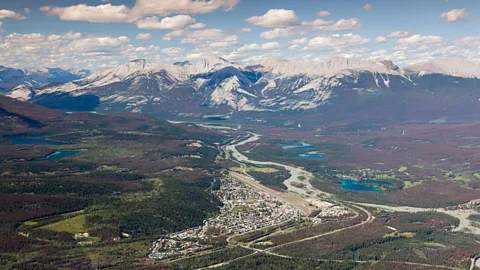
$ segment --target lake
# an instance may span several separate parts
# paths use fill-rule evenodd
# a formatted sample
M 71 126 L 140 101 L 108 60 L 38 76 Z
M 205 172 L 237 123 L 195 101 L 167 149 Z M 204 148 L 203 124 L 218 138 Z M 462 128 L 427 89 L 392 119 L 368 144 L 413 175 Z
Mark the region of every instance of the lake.
M 278 145 L 280 146 L 285 150 L 305 150 L 312 149 L 316 148 L 316 147 L 312 145 L 302 141 L 293 141 L 294 145 L 290 145 L 280 144 Z
M 43 135 L 13 135 L 9 136 L 5 136 L 6 139 L 10 141 L 10 143 L 17 145 L 27 144 L 48 145 L 56 146 L 61 145 L 65 145 L 68 143 L 57 142 L 45 139 L 42 139 Z
M 325 158 L 325 156 L 319 153 L 307 153 L 305 154 L 300 154 L 299 157 L 302 158 Z
M 53 153 L 44 158 L 40 158 L 35 160 L 38 161 L 45 160 L 49 161 L 53 161 L 62 159 L 66 157 L 81 153 L 87 151 L 85 150 L 58 150 L 60 151 L 56 151 Z
M 385 192 L 382 189 L 377 187 L 378 186 L 387 186 L 392 187 L 395 185 L 392 183 L 387 181 L 375 180 L 365 180 L 359 181 L 343 179 L 338 179 L 342 182 L 341 187 L 343 190 L 354 191 L 358 191 Z M 371 184 L 375 185 L 375 186 L 367 185 L 365 184 Z
M 5 136 L 12 144 L 19 145 L 46 145 L 53 146 L 68 145 L 68 143 L 57 142 L 49 140 L 43 138 L 43 135 L 14 135 L 10 136 Z M 85 152 L 85 150 L 78 150 L 59 150 L 43 158 L 34 159 L 33 161 L 54 161 L 62 159 L 66 157 Z

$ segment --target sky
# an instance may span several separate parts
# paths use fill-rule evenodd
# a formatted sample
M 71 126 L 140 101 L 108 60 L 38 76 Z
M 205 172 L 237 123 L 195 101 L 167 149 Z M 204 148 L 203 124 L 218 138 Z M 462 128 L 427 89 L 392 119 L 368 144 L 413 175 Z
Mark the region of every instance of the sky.
M 263 58 L 274 58 L 292 60 L 319 61 L 338 55 L 356 60 L 390 60 L 402 66 L 430 60 L 454 56 L 480 62 L 480 6 L 478 0 L 15 0 L 0 0 L 0 65 L 17 68 L 38 67 L 85 68 L 96 70 L 120 64 L 140 58 L 159 64 L 163 64 L 187 60 L 194 61 L 210 56 L 222 57 L 230 61 L 246 63 L 257 63 Z

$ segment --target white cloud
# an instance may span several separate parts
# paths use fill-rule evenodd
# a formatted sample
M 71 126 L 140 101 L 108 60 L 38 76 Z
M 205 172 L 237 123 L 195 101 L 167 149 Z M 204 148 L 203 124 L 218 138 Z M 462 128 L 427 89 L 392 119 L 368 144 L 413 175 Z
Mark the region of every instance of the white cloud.
M 190 24 L 190 28 L 195 29 L 200 29 L 205 27 L 207 25 L 203 23 L 196 23 L 191 25 Z
M 173 17 L 166 17 L 159 21 L 157 16 L 139 19 L 135 23 L 139 29 L 179 29 L 183 28 L 188 25 L 194 24 L 197 21 L 189 15 L 178 15 Z
M 167 41 L 171 41 L 173 39 L 177 37 L 181 37 L 184 33 L 186 31 L 182 30 L 176 30 L 174 31 L 173 31 L 165 35 L 164 35 L 162 39 Z
M 169 48 L 165 48 L 161 50 L 161 52 L 170 56 L 174 56 L 178 55 L 183 54 L 184 50 L 184 48 L 175 47 L 171 47 Z
M 385 43 L 387 40 L 388 39 L 382 36 L 380 36 L 376 38 L 375 41 L 377 43 Z
M 444 39 L 442 37 L 438 36 L 429 36 L 413 35 L 413 36 L 406 38 L 399 39 L 396 43 L 398 45 L 410 46 L 413 45 L 422 45 L 437 44 L 442 43 Z
M 409 32 L 401 31 L 395 31 L 390 33 L 386 36 L 389 38 L 403 38 L 409 36 L 410 34 Z
M 298 39 L 290 41 L 289 44 L 296 45 L 302 45 L 307 43 L 308 41 L 308 39 L 306 38 L 301 38 L 303 39 Z
M 25 8 L 24 9 L 25 13 L 29 14 L 30 12 L 31 14 L 31 9 L 27 7 Z
M 341 47 L 346 47 L 362 45 L 370 42 L 370 39 L 358 35 L 350 34 L 339 35 L 337 34 L 329 36 L 322 36 L 316 37 L 310 40 L 307 45 L 309 49 L 331 49 Z
M 339 31 L 356 30 L 360 29 L 362 26 L 362 25 L 359 19 L 354 18 L 352 19 L 342 19 L 330 26 L 328 26 L 324 29 L 321 30 L 332 31 Z
M 242 32 L 247 33 L 245 32 L 250 32 L 253 30 L 250 28 L 242 28 L 238 30 L 238 32 Z
M 329 16 L 332 14 L 328 11 L 321 11 L 317 13 L 318 16 L 323 17 Z
M 50 6 L 43 6 L 39 8 L 40 11 L 47 12 L 51 10 L 53 8 Z
M 141 40 L 150 40 L 152 37 L 153 36 L 149 33 L 141 33 L 137 35 L 136 38 L 136 39 Z
M 468 19 L 469 15 L 468 10 L 464 8 L 462 9 L 454 9 L 448 12 L 446 12 L 440 15 L 440 18 L 443 22 L 447 23 L 451 23 L 455 22 L 464 21 Z
M 304 49 L 305 48 L 299 45 L 295 44 L 288 47 L 289 50 L 297 51 L 300 51 Z
M 130 39 L 125 36 L 121 36 L 116 38 L 112 37 L 105 36 L 103 37 L 88 37 L 81 39 L 75 40 L 67 46 L 71 49 L 69 50 L 78 51 L 83 51 L 83 52 L 100 50 L 114 48 L 122 46 L 120 45 L 125 45 L 129 43 Z
M 459 46 L 463 46 L 477 48 L 477 49 L 480 48 L 480 36 L 470 36 L 461 39 L 455 42 L 455 45 Z
M 277 9 L 270 9 L 267 13 L 261 16 L 254 16 L 246 19 L 246 22 L 250 23 L 254 25 L 265 27 L 286 27 L 291 26 L 296 24 L 298 19 L 294 11 L 293 10 Z
M 91 6 L 84 4 L 75 5 L 66 7 L 57 7 L 45 6 L 40 8 L 41 11 L 47 12 L 47 16 L 58 16 L 61 20 L 99 22 L 133 22 L 143 17 L 153 15 L 160 15 L 164 16 L 172 14 L 195 14 L 211 12 L 222 7 L 226 11 L 230 10 L 238 4 L 240 0 L 213 0 L 207 1 L 177 0 L 163 0 L 159 1 L 145 0 L 136 0 L 135 6 L 131 9 L 124 5 L 113 5 L 109 3 L 96 6 Z
M 261 45 L 260 45 L 256 43 L 245 45 L 239 48 L 238 51 L 241 52 L 247 51 L 264 50 L 272 50 L 280 48 L 280 44 L 277 42 L 268 42 L 270 43 L 265 43 Z
M 115 6 L 111 4 L 107 4 L 95 6 L 90 6 L 83 4 L 62 8 L 63 7 L 54 7 L 46 6 L 41 8 L 40 10 L 47 12 L 47 16 L 58 16 L 61 20 L 74 21 L 104 22 L 131 22 L 137 19 L 129 15 L 130 10 L 124 5 Z
M 356 30 L 362 27 L 361 21 L 356 18 L 350 19 L 342 19 L 336 22 L 334 21 L 325 21 L 321 19 L 316 20 L 311 22 L 303 22 L 299 25 L 281 28 L 277 28 L 261 33 L 260 37 L 266 39 L 272 39 L 284 37 L 289 37 L 293 36 L 304 35 L 309 32 L 316 31 L 341 31 Z
M 136 4 L 132 9 L 132 14 L 141 17 L 151 15 L 159 15 L 182 14 L 199 14 L 208 13 L 216 10 L 222 8 L 226 11 L 233 9 L 241 0 L 213 0 L 207 1 L 177 0 L 161 0 L 157 1 L 147 0 L 136 0 Z
M 367 3 L 367 4 L 363 6 L 363 9 L 368 11 L 372 9 L 373 7 L 371 4 Z
M 296 27 L 289 27 L 285 28 L 277 28 L 264 32 L 260 34 L 260 37 L 266 39 L 273 39 L 283 37 L 287 37 L 299 35 L 303 35 L 307 33 L 307 31 L 300 29 L 302 28 Z
M 42 66 L 72 68 L 87 68 L 96 69 L 105 63 L 109 65 L 113 62 L 126 62 L 127 51 L 129 56 L 135 53 L 139 56 L 151 53 L 154 58 L 153 48 L 136 48 L 128 44 L 129 40 L 127 37 L 93 36 L 83 36 L 81 33 L 70 32 L 62 34 L 57 34 L 45 35 L 38 33 L 19 34 L 15 33 L 4 36 L 0 44 L 0 57 L 2 60 L 2 64 L 9 66 Z
M 4 9 L 0 9 L 0 19 L 6 19 L 8 18 L 20 20 L 26 19 L 26 17 L 13 11 Z
M 206 29 L 192 32 L 184 33 L 186 37 L 180 41 L 183 44 L 189 44 L 196 45 L 202 47 L 225 48 L 237 45 L 239 40 L 237 36 L 225 31 L 218 29 Z

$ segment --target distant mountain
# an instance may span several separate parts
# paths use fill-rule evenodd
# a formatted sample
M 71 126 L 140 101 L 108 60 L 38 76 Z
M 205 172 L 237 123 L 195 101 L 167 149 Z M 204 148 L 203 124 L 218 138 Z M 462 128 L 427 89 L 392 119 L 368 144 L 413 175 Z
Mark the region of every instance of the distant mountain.
M 36 89 L 22 87 L 10 92 L 10 96 L 54 108 L 73 110 L 70 105 L 75 105 L 75 110 L 82 110 L 81 103 L 87 106 L 82 109 L 106 112 L 131 111 L 154 114 L 167 113 L 176 115 L 235 114 L 285 112 L 306 113 L 310 115 L 322 115 L 324 121 L 338 121 L 355 118 L 374 119 L 394 119 L 398 121 L 433 121 L 447 116 L 455 120 L 479 116 L 480 82 L 474 74 L 478 64 L 461 59 L 446 59 L 426 64 L 403 68 L 390 61 L 355 61 L 341 57 L 315 62 L 266 59 L 254 65 L 248 66 L 230 62 L 221 58 L 211 57 L 194 63 L 186 62 L 157 66 L 144 60 L 137 60 L 92 74 L 85 78 L 62 84 L 47 85 Z
M 93 73 L 90 70 L 86 69 L 68 69 L 67 71 L 72 74 L 76 75 L 81 78 L 87 77 Z
M 480 63 L 472 62 L 467 60 L 463 58 L 455 57 L 449 58 L 434 60 L 409 66 L 406 67 L 406 70 L 416 72 L 420 75 L 431 74 L 440 74 L 453 76 L 467 78 L 480 78 Z
M 25 85 L 33 87 L 39 87 L 48 83 L 63 83 L 82 78 L 89 75 L 90 71 L 86 70 L 68 71 L 58 68 L 39 68 L 17 69 L 1 66 L 0 67 L 0 91 L 8 91 L 20 85 L 26 84 Z

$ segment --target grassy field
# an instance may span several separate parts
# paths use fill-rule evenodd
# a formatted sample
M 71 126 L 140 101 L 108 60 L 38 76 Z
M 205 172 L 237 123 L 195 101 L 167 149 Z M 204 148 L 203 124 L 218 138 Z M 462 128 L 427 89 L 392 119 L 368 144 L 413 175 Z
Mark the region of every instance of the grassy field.
M 65 232 L 73 234 L 87 232 L 86 223 L 86 215 L 82 214 L 68 219 L 63 220 L 41 227 L 41 229 L 45 229 L 57 232 Z
M 423 181 L 415 182 L 408 181 L 404 181 L 404 185 L 403 189 L 407 189 L 415 187 L 420 185 L 424 182 Z

